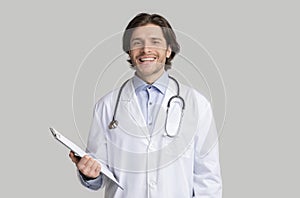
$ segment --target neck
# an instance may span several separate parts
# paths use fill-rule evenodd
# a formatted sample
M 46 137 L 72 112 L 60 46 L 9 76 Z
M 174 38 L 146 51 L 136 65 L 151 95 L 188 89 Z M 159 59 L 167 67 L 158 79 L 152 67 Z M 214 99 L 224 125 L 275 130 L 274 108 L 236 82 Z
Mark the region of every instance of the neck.
M 164 71 L 163 69 L 162 72 L 160 72 L 147 76 L 145 76 L 139 75 L 137 72 L 136 75 L 148 84 L 152 84 L 163 75 Z

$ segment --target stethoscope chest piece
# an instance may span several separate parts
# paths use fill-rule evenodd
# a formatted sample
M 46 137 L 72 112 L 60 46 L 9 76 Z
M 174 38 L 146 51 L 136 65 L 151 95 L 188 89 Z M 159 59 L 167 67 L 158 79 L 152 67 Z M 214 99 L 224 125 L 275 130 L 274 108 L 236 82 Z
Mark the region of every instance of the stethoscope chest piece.
M 113 129 L 117 128 L 118 125 L 118 121 L 116 120 L 112 120 L 109 125 L 109 129 Z

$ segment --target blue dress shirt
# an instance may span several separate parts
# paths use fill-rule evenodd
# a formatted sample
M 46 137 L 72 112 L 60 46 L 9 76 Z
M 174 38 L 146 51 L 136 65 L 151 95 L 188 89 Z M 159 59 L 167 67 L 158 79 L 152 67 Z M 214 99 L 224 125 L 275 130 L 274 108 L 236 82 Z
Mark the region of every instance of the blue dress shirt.
M 133 78 L 133 84 L 138 101 L 145 120 L 149 129 L 150 133 L 152 132 L 155 121 L 156 118 L 162 102 L 169 82 L 168 73 L 164 72 L 160 78 L 156 80 L 153 84 L 148 84 L 136 75 Z

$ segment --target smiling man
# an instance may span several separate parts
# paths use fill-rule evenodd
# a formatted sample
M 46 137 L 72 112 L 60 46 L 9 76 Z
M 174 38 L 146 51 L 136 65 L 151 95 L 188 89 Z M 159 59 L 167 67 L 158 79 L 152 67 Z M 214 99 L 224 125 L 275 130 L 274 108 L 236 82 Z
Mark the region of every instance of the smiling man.
M 135 28 L 132 34 L 130 41 L 131 50 L 128 51 L 131 60 L 136 70 L 136 75 L 143 80 L 149 84 L 151 84 L 159 78 L 164 72 L 164 67 L 166 59 L 170 57 L 171 53 L 171 48 L 167 44 L 166 40 L 164 37 L 161 27 L 150 23 L 143 26 Z
M 160 15 L 154 14 L 140 13 L 130 21 L 123 35 L 123 49 L 129 56 L 129 62 L 135 71 L 134 76 L 123 84 L 120 88 L 109 93 L 98 101 L 94 110 L 94 116 L 89 135 L 87 150 L 89 154 L 78 160 L 71 151 L 70 157 L 77 166 L 80 180 L 84 186 L 94 190 L 105 187 L 105 197 L 130 198 L 158 197 L 171 198 L 195 197 L 204 198 L 222 198 L 222 186 L 219 161 L 218 140 L 211 107 L 209 102 L 197 91 L 180 83 L 173 77 L 169 76 L 167 70 L 171 68 L 171 62 L 180 49 L 175 34 L 167 20 Z M 102 166 L 107 166 L 117 179 L 124 189 L 120 188 L 108 178 L 101 173 L 101 166 L 95 159 L 102 162 Z

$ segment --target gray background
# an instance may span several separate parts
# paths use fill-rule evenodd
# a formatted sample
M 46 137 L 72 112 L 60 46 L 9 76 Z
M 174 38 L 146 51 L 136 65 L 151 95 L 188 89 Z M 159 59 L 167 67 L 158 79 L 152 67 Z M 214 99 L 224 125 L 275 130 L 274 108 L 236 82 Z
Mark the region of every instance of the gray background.
M 0 1 L 0 18 L 1 30 L 0 45 L 1 127 L 1 197 L 64 197 L 102 197 L 102 192 L 93 193 L 82 187 L 76 177 L 74 165 L 68 159 L 68 151 L 53 140 L 47 127 L 53 126 L 82 146 L 73 121 L 72 104 L 73 83 L 80 64 L 89 51 L 100 41 L 112 34 L 123 30 L 130 19 L 139 12 L 143 11 L 160 13 L 167 18 L 176 29 L 184 31 L 203 44 L 211 54 L 218 65 L 225 81 L 228 103 L 226 120 L 220 140 L 220 154 L 224 187 L 224 198 L 269 197 L 299 197 L 299 169 L 300 165 L 299 154 L 299 82 L 299 20 L 300 16 L 297 1 L 247 1 L 230 0 L 226 1 L 199 1 L 175 3 L 171 1 L 110 1 L 106 3 L 96 1 Z M 87 131 L 90 120 L 93 100 L 88 110 L 81 116 Z

